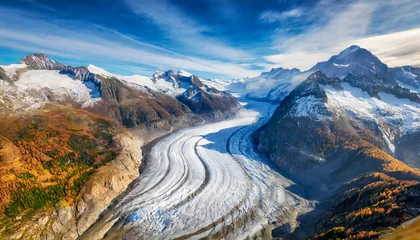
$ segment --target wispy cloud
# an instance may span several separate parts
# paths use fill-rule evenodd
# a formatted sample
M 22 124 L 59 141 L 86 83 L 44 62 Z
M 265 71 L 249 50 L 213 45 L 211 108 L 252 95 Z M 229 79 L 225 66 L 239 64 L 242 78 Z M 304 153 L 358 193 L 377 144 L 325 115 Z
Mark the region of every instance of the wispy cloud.
M 420 66 L 420 28 L 415 29 L 375 36 L 358 39 L 354 43 L 370 50 L 383 61 L 390 66 L 403 66 L 405 65 Z
M 152 21 L 159 27 L 166 31 L 171 40 L 179 44 L 183 47 L 190 51 L 207 56 L 211 56 L 216 58 L 237 61 L 241 61 L 253 59 L 253 56 L 249 53 L 231 46 L 217 38 L 204 34 L 212 31 L 206 26 L 201 25 L 186 15 L 178 8 L 167 1 L 163 0 L 147 1 L 126 0 L 127 4 L 131 7 L 132 11 L 148 18 Z
M 418 57 L 420 50 L 418 42 L 418 29 L 406 32 L 401 32 L 390 34 L 377 34 L 372 36 L 372 26 L 381 27 L 388 22 L 381 17 L 378 21 L 378 16 L 388 7 L 388 3 L 373 0 L 368 2 L 363 1 L 353 2 L 345 6 L 342 11 L 331 11 L 325 1 L 320 3 L 329 19 L 326 23 L 320 22 L 313 25 L 305 32 L 297 36 L 292 36 L 279 42 L 274 43 L 280 53 L 265 56 L 265 59 L 275 65 L 289 68 L 293 67 L 297 67 L 304 70 L 308 69 L 318 62 L 327 60 L 331 55 L 336 54 L 348 46 L 355 44 L 360 45 L 370 50 L 385 62 L 391 66 L 405 64 L 420 65 L 420 60 Z M 407 8 L 402 9 L 397 6 L 401 5 L 393 5 L 394 9 L 394 17 L 406 14 Z M 395 31 L 395 29 L 388 29 L 388 31 Z M 401 56 L 402 51 L 407 54 Z M 315 7 L 314 14 L 318 11 Z M 415 2 L 411 0 L 406 0 L 408 2 Z
M 157 46 L 142 42 L 113 30 L 98 26 L 89 26 L 85 25 L 81 26 L 73 22 L 69 23 L 63 22 L 56 24 L 42 20 L 33 18 L 27 18 L 21 14 L 15 13 L 7 8 L 0 8 L 0 12 L 3 18 L 0 24 L 0 46 L 31 52 L 42 52 L 53 55 L 74 59 L 78 59 L 94 61 L 96 60 L 112 62 L 118 65 L 129 64 L 127 65 L 140 64 L 150 66 L 156 69 L 180 68 L 192 71 L 197 71 L 220 74 L 231 77 L 243 77 L 257 75 L 257 72 L 244 67 L 234 62 L 225 62 L 195 57 L 189 57 Z M 65 28 L 62 26 L 70 26 Z
M 420 4 L 419 0 L 390 0 L 352 1 L 348 0 L 286 1 L 271 0 L 261 4 L 254 1 L 240 1 L 216 0 L 210 3 L 200 0 L 194 1 L 194 6 L 184 1 L 156 0 L 150 1 L 125 0 L 110 4 L 99 1 L 89 1 L 85 4 L 69 4 L 67 9 L 60 9 L 54 1 L 28 0 L 17 0 L 18 4 L 0 4 L 0 48 L 11 50 L 10 55 L 23 54 L 27 52 L 42 52 L 56 57 L 67 58 L 73 64 L 81 64 L 92 63 L 120 70 L 149 72 L 158 69 L 183 69 L 202 74 L 206 77 L 216 76 L 231 78 L 256 76 L 263 70 L 278 67 L 307 69 L 320 61 L 325 61 L 332 55 L 353 44 L 367 48 L 391 66 L 398 65 L 420 65 L 419 55 Z M 104 15 L 95 13 L 74 17 L 79 13 L 95 7 L 110 14 Z
M 302 15 L 302 10 L 297 8 L 296 9 L 292 9 L 292 10 L 280 12 L 271 10 L 265 11 L 264 12 L 260 14 L 259 19 L 264 22 L 271 23 L 278 21 L 282 21 L 287 19 L 289 18 L 293 18 L 298 17 Z
M 20 0 L 21 1 L 32 5 L 35 6 L 40 9 L 54 12 L 57 12 L 57 10 L 49 6 L 35 0 Z M 18 0 L 16 0 L 18 1 L 20 1 Z

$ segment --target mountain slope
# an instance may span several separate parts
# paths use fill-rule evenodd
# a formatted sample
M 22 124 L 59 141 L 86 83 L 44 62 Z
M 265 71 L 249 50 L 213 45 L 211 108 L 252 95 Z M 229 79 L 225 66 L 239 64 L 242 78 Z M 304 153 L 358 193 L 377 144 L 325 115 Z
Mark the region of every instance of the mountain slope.
M 282 101 L 267 124 L 256 133 L 259 150 L 268 155 L 270 159 L 284 172 L 307 187 L 309 196 L 326 201 L 332 196 L 344 193 L 343 186 L 354 179 L 378 172 L 395 179 L 396 184 L 388 187 L 400 186 L 405 181 L 411 181 L 416 185 L 420 180 L 420 170 L 414 167 L 419 167 L 418 154 L 420 123 L 420 106 L 417 95 L 396 84 L 386 83 L 380 78 L 350 73 L 344 78 L 329 77 L 320 72 L 315 72 L 295 88 Z M 339 216 L 351 214 L 340 206 L 340 201 L 348 201 L 344 199 L 334 199 L 331 204 L 330 215 L 325 217 L 318 227 L 319 238 L 324 239 L 356 235 L 364 231 L 373 231 L 377 234 L 389 231 L 400 223 L 419 214 L 403 209 L 395 215 L 399 221 L 392 224 L 384 222 L 380 227 L 373 224 L 376 214 L 365 218 L 364 225 L 355 225 L 359 220 L 350 223 L 349 217 L 339 220 Z M 365 191 L 368 182 L 360 182 L 355 190 L 355 194 Z M 349 212 L 356 212 L 370 206 L 373 202 L 368 202 L 366 206 L 354 206 Z M 371 191 L 382 192 L 383 188 L 375 188 Z M 402 206 L 405 204 L 393 199 L 394 203 Z M 402 214 L 407 214 L 407 218 L 398 217 Z
M 161 120 L 169 121 L 170 122 L 191 112 L 190 109 L 183 104 L 172 97 L 147 88 L 141 89 L 137 89 L 131 88 L 114 78 L 106 78 L 98 76 L 101 82 L 100 93 L 102 97 L 102 101 L 90 108 L 95 112 L 114 118 L 127 127 L 132 127 L 144 123 L 149 123 Z
M 84 111 L 66 107 L 49 106 L 31 114 L 12 117 L 1 113 L 0 136 L 0 170 L 1 174 L 0 189 L 2 197 L 0 203 L 0 215 L 14 217 L 28 210 L 40 209 L 64 199 L 71 203 L 79 192 L 82 185 L 93 172 L 97 168 L 115 159 L 120 152 L 120 148 L 117 142 L 113 141 L 113 136 L 125 130 L 118 127 L 114 121 Z
M 331 154 L 342 147 L 346 147 L 346 142 L 357 142 L 361 144 L 365 142 L 370 144 L 393 155 L 397 149 L 396 143 L 408 133 L 418 132 L 420 125 L 420 104 L 409 100 L 400 99 L 394 95 L 379 92 L 381 99 L 371 96 L 360 88 L 352 87 L 345 79 L 337 83 L 338 78 L 330 78 L 317 71 L 292 91 L 281 103 L 269 122 L 261 131 L 259 148 L 263 151 L 269 153 L 273 160 L 283 162 L 289 166 L 280 164 L 284 170 L 291 172 L 301 169 L 310 168 L 314 165 L 322 165 L 330 159 L 333 159 Z M 333 138 L 341 138 L 343 142 L 339 143 Z M 325 145 L 329 148 L 324 149 Z
M 420 183 L 413 181 L 399 181 L 396 179 L 380 173 L 372 173 L 349 182 L 343 187 L 342 191 L 333 201 L 334 203 L 331 209 L 322 216 L 323 220 L 319 224 L 318 229 L 318 233 L 311 237 L 311 239 L 333 239 L 338 237 L 342 239 L 348 238 L 365 239 L 371 239 L 378 238 L 382 235 L 394 230 L 401 224 L 419 215 L 420 200 Z M 412 236 L 414 240 L 416 236 Z
M 398 83 L 404 87 L 405 87 L 415 92 L 419 93 L 420 91 L 420 68 L 408 66 L 403 66 L 405 67 L 397 67 L 390 69 L 390 70 L 395 77 Z

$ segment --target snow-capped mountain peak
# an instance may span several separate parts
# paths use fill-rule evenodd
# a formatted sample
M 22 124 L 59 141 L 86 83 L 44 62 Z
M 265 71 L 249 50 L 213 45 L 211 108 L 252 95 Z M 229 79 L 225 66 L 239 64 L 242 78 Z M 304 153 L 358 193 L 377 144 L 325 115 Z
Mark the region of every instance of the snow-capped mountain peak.
M 338 77 L 342 78 L 346 77 L 350 73 L 354 73 L 365 76 L 371 78 L 378 78 L 382 79 L 385 83 L 396 84 L 395 79 L 389 71 L 388 66 L 380 61 L 376 56 L 366 49 L 354 45 L 347 48 L 342 51 L 337 55 L 332 56 L 328 61 L 318 63 L 308 71 L 321 71 L 329 77 Z
M 345 49 L 341 52 L 339 54 L 337 57 L 338 58 L 342 58 L 348 56 L 348 55 L 353 53 L 359 50 L 360 48 L 361 50 L 361 47 L 356 45 L 353 45 Z
M 91 64 L 86 68 L 91 72 L 91 73 L 100 75 L 112 77 L 115 76 L 115 75 L 107 71 L 106 70 Z
M 186 77 L 191 77 L 189 76 L 194 75 L 184 70 L 180 69 L 178 72 L 178 75 Z
M 50 59 L 47 55 L 38 53 L 34 53 L 36 54 L 30 54 L 24 57 L 19 63 L 21 64 L 25 64 L 31 68 L 31 69 L 48 70 L 62 70 L 66 68 L 66 66 L 65 65 L 55 61 L 55 60 Z
M 285 69 L 280 67 L 278 68 L 273 68 L 268 72 L 264 72 L 259 76 L 269 79 L 282 79 L 289 80 L 295 75 L 298 73 L 300 73 L 300 70 L 296 68 L 290 69 Z

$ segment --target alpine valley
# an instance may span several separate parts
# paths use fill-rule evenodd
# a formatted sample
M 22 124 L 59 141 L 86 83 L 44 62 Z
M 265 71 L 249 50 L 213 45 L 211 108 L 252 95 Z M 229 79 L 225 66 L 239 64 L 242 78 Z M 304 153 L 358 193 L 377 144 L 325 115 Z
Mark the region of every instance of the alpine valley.
M 114 74 L 93 65 L 74 67 L 51 59 L 45 54 L 29 54 L 16 64 L 0 65 L 0 239 L 308 239 L 401 239 L 418 236 L 420 208 L 420 68 L 409 66 L 390 68 L 368 50 L 357 46 L 350 46 L 324 62 L 320 62 L 308 70 L 276 68 L 259 76 L 233 80 L 218 80 L 206 79 L 182 70 L 157 71 L 150 77 L 137 75 L 125 76 Z

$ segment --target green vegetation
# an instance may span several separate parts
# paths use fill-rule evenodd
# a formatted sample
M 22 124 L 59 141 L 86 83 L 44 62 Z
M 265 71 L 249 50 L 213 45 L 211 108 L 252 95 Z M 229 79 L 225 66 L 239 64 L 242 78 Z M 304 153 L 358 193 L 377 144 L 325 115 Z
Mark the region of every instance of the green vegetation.
M 92 166 L 94 163 L 95 159 L 99 154 L 98 155 L 99 150 L 98 147 L 99 147 L 97 142 L 85 135 L 76 135 L 72 134 L 68 142 L 69 145 L 74 151 L 79 152 L 80 156 L 76 159 L 75 159 L 77 163 L 86 165 L 87 166 Z
M 335 201 L 334 205 L 326 214 L 319 225 L 319 233 L 313 236 L 313 239 L 333 239 L 337 238 L 344 239 L 369 239 L 376 238 L 383 234 L 391 232 L 402 223 L 411 219 L 418 215 L 417 210 L 420 206 L 420 199 L 417 197 L 420 193 L 420 184 L 415 181 L 401 181 L 381 173 L 373 173 L 351 181 L 348 186 L 349 190 L 343 191 Z
M 27 180 L 35 178 L 36 177 L 32 174 L 28 172 L 24 172 L 26 173 L 23 173 L 20 175 L 16 177 L 24 180 Z
M 51 206 L 61 200 L 72 202 L 76 200 L 83 186 L 96 169 L 113 160 L 119 155 L 119 145 L 113 142 L 113 137 L 121 130 L 115 122 L 82 110 L 66 107 L 50 106 L 31 115 L 14 118 L 9 116 L 0 118 L 0 174 L 1 178 L 0 185 L 0 217 L 12 218 L 19 215 L 25 216 L 30 212 L 34 213 L 45 206 Z
M 15 217 L 21 212 L 28 209 L 35 209 L 37 210 L 42 208 L 48 203 L 55 203 L 59 201 L 64 195 L 64 186 L 61 182 L 61 184 L 53 185 L 46 188 L 42 189 L 38 187 L 33 187 L 28 190 L 24 190 L 25 186 L 21 185 L 21 190 L 15 191 L 11 193 L 12 199 L 8 206 L 5 210 L 5 214 L 9 217 Z
M 110 122 L 103 119 L 97 119 L 96 118 L 95 123 L 92 127 L 94 128 L 94 133 L 92 134 L 96 137 L 94 138 L 99 138 L 104 140 L 110 143 L 112 142 L 112 138 L 114 134 L 113 131 L 114 130 L 112 125 Z
M 81 188 L 83 185 L 87 180 L 89 176 L 93 174 L 94 170 L 90 170 L 82 174 L 75 180 L 73 182 L 70 188 L 70 191 L 74 194 L 78 194 L 80 192 Z

